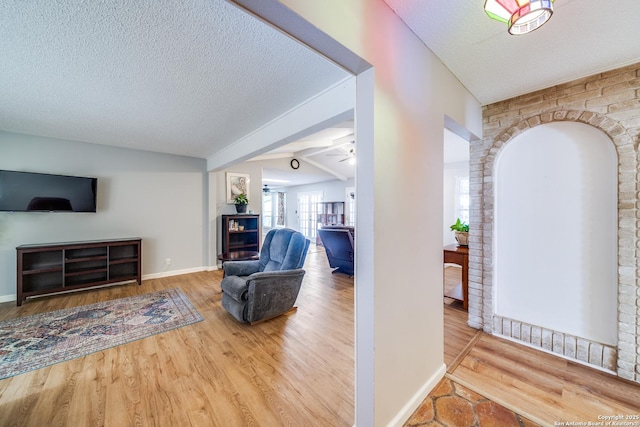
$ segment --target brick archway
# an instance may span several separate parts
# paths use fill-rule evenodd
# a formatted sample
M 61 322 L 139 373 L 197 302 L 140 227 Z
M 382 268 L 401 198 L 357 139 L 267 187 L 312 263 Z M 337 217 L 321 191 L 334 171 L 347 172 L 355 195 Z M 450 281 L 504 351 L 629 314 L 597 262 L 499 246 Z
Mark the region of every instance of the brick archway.
M 471 212 L 469 283 L 469 324 L 486 332 L 506 336 L 532 346 L 554 352 L 560 355 L 612 371 L 624 378 L 640 382 L 640 310 L 637 305 L 640 300 L 640 284 L 637 272 L 640 266 L 638 262 L 638 171 L 637 140 L 622 123 L 598 112 L 583 110 L 569 110 L 559 109 L 526 116 L 502 112 L 503 117 L 510 117 L 505 126 L 488 127 L 491 105 L 484 110 L 485 140 L 471 144 L 470 178 L 471 199 L 474 206 Z M 579 122 L 595 127 L 607 135 L 615 147 L 618 158 L 618 346 L 613 347 L 495 315 L 494 310 L 494 280 L 495 252 L 494 225 L 495 203 L 494 184 L 496 160 L 503 148 L 516 136 L 536 126 L 559 121 Z

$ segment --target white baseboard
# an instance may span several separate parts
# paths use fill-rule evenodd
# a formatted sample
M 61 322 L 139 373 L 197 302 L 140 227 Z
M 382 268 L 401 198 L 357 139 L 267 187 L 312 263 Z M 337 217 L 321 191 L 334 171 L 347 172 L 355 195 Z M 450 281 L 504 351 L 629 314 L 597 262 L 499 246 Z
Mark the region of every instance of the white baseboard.
M 433 374 L 395 416 L 387 425 L 389 427 L 402 427 L 429 394 L 446 374 L 446 365 L 443 363 L 439 369 Z
M 204 271 L 215 271 L 219 269 L 216 265 L 211 267 L 199 267 L 187 269 L 169 271 L 157 273 L 147 274 L 142 276 L 142 280 L 146 280 L 151 279 L 167 277 L 192 273 Z M 13 302 L 17 301 L 17 294 L 9 294 L 7 295 L 0 295 L 0 303 L 7 302 Z M 119 284 L 110 284 L 108 285 L 102 285 L 95 288 L 117 285 Z M 84 288 L 83 290 L 87 290 L 92 288 Z
M 153 279 L 173 276 L 205 271 L 212 271 L 212 267 L 208 267 L 202 266 L 204 267 L 198 267 L 186 269 L 178 270 L 174 270 L 156 273 L 147 274 L 142 276 L 143 280 Z M 218 268 L 214 268 L 215 271 Z
M 13 301 L 13 302 L 17 301 L 17 294 L 11 294 L 7 295 L 4 295 L 0 296 L 0 303 Z

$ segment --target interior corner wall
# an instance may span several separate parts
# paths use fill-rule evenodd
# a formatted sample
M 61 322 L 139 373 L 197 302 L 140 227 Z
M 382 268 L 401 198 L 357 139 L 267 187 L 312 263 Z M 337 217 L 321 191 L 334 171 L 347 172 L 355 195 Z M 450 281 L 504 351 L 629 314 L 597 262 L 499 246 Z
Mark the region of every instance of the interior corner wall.
M 86 143 L 4 132 L 0 132 L 0 169 L 94 177 L 98 178 L 97 213 L 0 212 L 0 298 L 6 301 L 16 298 L 16 245 L 134 237 L 142 238 L 143 255 L 142 268 L 143 276 L 168 275 L 200 270 L 207 265 L 206 233 L 207 179 L 205 159 L 161 154 Z M 169 266 L 164 262 L 167 258 L 172 259 Z
M 207 247 L 208 259 L 207 267 L 211 269 L 218 269 L 218 264 L 217 256 L 218 252 L 218 223 L 217 204 L 218 190 L 217 186 L 218 180 L 218 174 L 215 172 L 208 172 L 208 195 L 207 218 L 208 238 L 205 243 Z
M 534 345 L 578 361 L 615 371 L 622 378 L 640 383 L 640 290 L 638 230 L 640 219 L 638 207 L 640 184 L 638 180 L 638 145 L 640 141 L 640 63 L 598 74 L 482 107 L 484 140 L 471 142 L 470 187 L 472 200 L 482 200 L 471 209 L 469 284 L 470 291 L 469 310 L 469 324 L 482 328 L 487 332 L 501 334 L 529 345 Z M 495 315 L 495 228 L 495 185 L 496 161 L 504 147 L 517 136 L 539 125 L 562 121 L 583 123 L 602 131 L 611 141 L 617 153 L 617 284 L 617 309 L 618 327 L 617 346 L 611 347 L 586 340 L 578 341 L 557 331 L 538 328 Z
M 370 168 L 373 184 L 370 195 L 368 184 L 357 182 L 358 199 L 357 228 L 362 217 L 372 217 L 376 234 L 369 236 L 357 231 L 356 252 L 358 261 L 360 248 L 371 248 L 372 258 L 356 266 L 356 287 L 360 293 L 373 293 L 373 323 L 362 325 L 359 315 L 369 311 L 370 307 L 356 307 L 356 423 L 363 426 L 402 425 L 444 374 L 442 289 L 443 157 L 442 131 L 445 113 L 477 135 L 481 135 L 481 110 L 479 104 L 437 58 L 382 0 L 328 0 L 320 3 L 303 0 L 282 0 L 284 4 L 373 66 L 374 85 L 373 102 L 373 141 L 358 136 L 358 176 L 364 176 L 363 169 Z M 360 364 L 373 353 L 373 379 L 360 377 L 367 374 Z M 373 205 L 372 211 L 362 212 L 361 201 L 370 199 Z M 371 150 L 372 165 L 361 161 L 361 154 Z M 358 107 L 356 102 L 356 126 L 360 125 Z M 372 276 L 358 273 L 370 268 L 373 272 Z M 420 266 L 420 280 L 416 280 L 416 266 Z M 373 384 L 373 391 L 364 388 Z M 370 392 L 374 401 L 367 401 Z

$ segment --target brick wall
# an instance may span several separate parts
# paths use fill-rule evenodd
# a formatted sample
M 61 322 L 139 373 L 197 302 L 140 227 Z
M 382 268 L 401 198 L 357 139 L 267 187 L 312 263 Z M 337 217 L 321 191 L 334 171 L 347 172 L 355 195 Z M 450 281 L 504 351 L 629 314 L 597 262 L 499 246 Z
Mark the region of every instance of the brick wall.
M 469 302 L 469 325 L 500 335 L 586 363 L 614 371 L 621 377 L 640 382 L 640 284 L 638 255 L 640 254 L 639 209 L 640 190 L 638 165 L 640 161 L 638 146 L 640 139 L 640 63 L 591 76 L 483 107 L 483 140 L 471 143 L 470 188 L 472 208 L 470 215 Z M 496 316 L 493 309 L 494 247 L 494 187 L 495 161 L 501 150 L 515 136 L 533 127 L 556 121 L 570 121 L 583 123 L 596 127 L 609 136 L 616 149 L 618 160 L 618 346 L 614 348 L 554 331 Z

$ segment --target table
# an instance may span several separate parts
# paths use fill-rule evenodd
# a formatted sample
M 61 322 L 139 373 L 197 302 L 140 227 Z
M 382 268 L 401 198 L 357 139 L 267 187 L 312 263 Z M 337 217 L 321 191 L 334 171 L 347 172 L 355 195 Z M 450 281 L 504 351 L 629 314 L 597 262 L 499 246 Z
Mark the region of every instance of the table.
M 444 263 L 450 263 L 462 266 L 462 281 L 461 285 L 462 289 L 462 300 L 464 309 L 468 311 L 468 257 L 469 249 L 465 246 L 460 246 L 453 244 L 444 247 L 443 251 L 444 257 Z M 461 299 L 453 296 L 448 296 L 455 299 Z
M 255 251 L 234 251 L 232 252 L 228 252 L 222 253 L 217 256 L 217 259 L 223 261 L 223 262 L 228 261 L 252 260 L 259 260 L 259 252 Z

